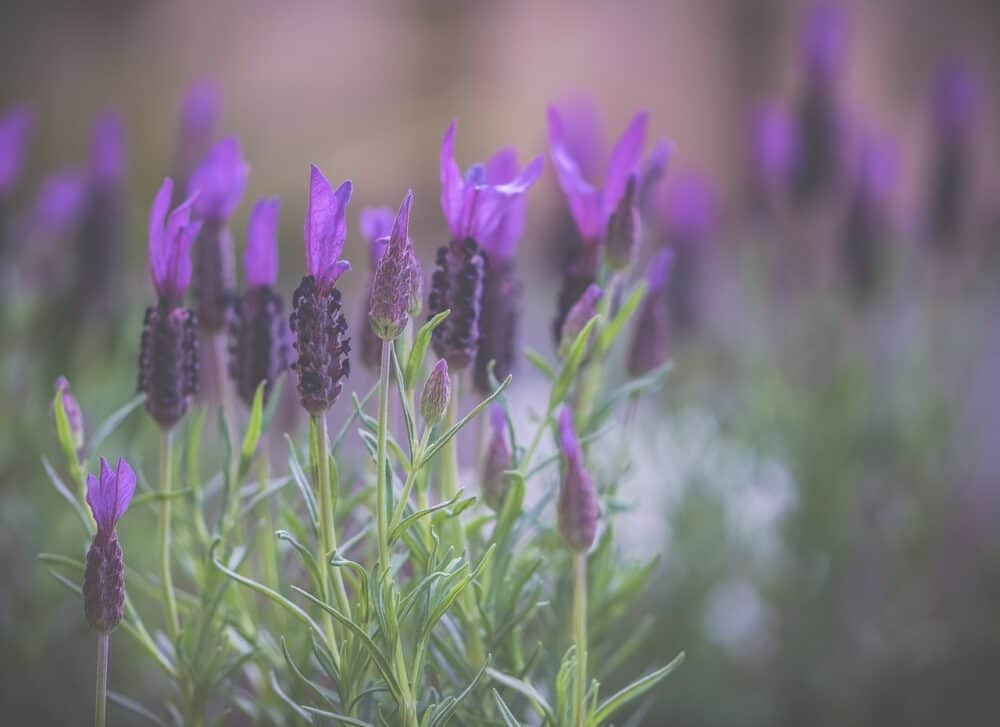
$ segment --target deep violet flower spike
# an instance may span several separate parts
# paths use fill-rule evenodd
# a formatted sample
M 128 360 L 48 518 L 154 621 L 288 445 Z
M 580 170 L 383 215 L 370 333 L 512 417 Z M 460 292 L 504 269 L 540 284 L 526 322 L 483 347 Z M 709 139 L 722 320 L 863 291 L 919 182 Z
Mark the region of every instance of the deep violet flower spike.
M 307 273 L 314 278 L 317 285 L 321 288 L 331 287 L 343 273 L 350 269 L 350 262 L 339 260 L 346 238 L 346 208 L 352 194 L 352 185 L 350 180 L 343 182 L 335 191 L 317 166 L 311 165 L 309 196 L 304 231 Z
M 588 551 L 594 542 L 600 510 L 596 489 L 592 479 L 585 466 L 582 449 L 573 426 L 572 410 L 564 406 L 558 421 L 559 446 L 564 463 L 557 504 L 557 517 L 560 533 L 573 550 L 580 553 Z
M 21 174 L 28 144 L 34 127 L 34 116 L 28 105 L 21 105 L 8 110 L 0 119 L 0 200 L 7 197 Z
M 248 240 L 244 255 L 244 262 L 247 286 L 251 288 L 276 285 L 278 273 L 278 251 L 277 240 L 280 211 L 280 201 L 276 198 L 259 200 L 251 211 L 248 223 Z
M 442 420 L 450 402 L 452 386 L 447 363 L 444 359 L 439 359 L 428 376 L 421 393 L 420 404 L 421 415 L 428 427 L 432 427 Z
M 505 472 L 513 468 L 513 454 L 508 440 L 506 416 L 502 407 L 495 403 L 490 410 L 490 434 L 482 465 L 482 489 L 483 499 L 490 508 L 498 512 L 502 506 L 508 485 Z
M 229 137 L 218 142 L 207 154 L 192 174 L 188 184 L 188 194 L 198 194 L 195 211 L 198 216 L 206 220 L 219 222 L 227 220 L 232 214 L 239 202 L 245 189 L 250 169 L 248 163 L 243 159 L 239 142 L 236 137 Z
M 432 347 L 438 357 L 445 359 L 452 370 L 461 371 L 475 361 L 480 337 L 480 317 L 483 288 L 484 262 L 476 244 L 470 237 L 462 241 L 454 240 L 438 249 L 436 259 L 437 266 L 432 278 L 428 302 L 428 319 L 446 310 L 450 310 L 450 314 L 432 332 Z
M 125 513 L 135 492 L 136 480 L 134 471 L 124 458 L 119 458 L 116 469 L 112 470 L 107 460 L 102 457 L 100 461 L 100 475 L 87 474 L 86 499 L 97 525 L 97 531 L 88 550 L 83 583 L 85 615 L 89 624 L 102 633 L 110 632 L 118 625 L 123 615 L 125 593 L 124 564 L 122 551 L 115 528 L 118 521 Z
M 173 181 L 168 177 L 164 181 L 154 200 L 150 211 L 149 230 L 149 256 L 152 281 L 160 299 L 171 304 L 180 304 L 190 284 L 192 275 L 191 248 L 201 229 L 202 222 L 190 220 L 195 197 L 190 197 L 168 214 L 173 188 Z
M 378 264 L 372 283 L 369 313 L 369 322 L 376 335 L 383 341 L 391 341 L 398 337 L 407 323 L 413 279 L 419 272 L 415 267 L 416 261 L 408 231 L 413 194 L 410 190 L 404 199 L 394 220 L 386 252 Z
M 597 306 L 604 294 L 603 290 L 596 284 L 591 284 L 572 307 L 566 317 L 563 325 L 558 354 L 562 359 L 567 355 L 570 347 L 589 321 L 597 314 Z
M 648 263 L 647 281 L 646 293 L 638 313 L 627 355 L 627 371 L 632 378 L 637 378 L 662 365 L 666 360 L 669 341 L 669 317 L 667 305 L 666 289 L 673 264 L 674 254 L 670 249 L 664 249 L 657 253 Z

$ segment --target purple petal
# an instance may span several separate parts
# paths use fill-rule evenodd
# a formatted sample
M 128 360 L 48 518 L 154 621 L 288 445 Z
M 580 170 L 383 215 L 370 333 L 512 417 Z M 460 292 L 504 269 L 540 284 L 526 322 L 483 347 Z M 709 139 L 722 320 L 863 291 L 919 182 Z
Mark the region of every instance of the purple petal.
M 369 254 L 371 270 L 375 269 L 385 252 L 387 241 L 393 225 L 395 214 L 391 207 L 369 207 L 362 210 L 359 220 L 362 235 L 369 244 Z
M 579 442 L 573 426 L 573 412 L 569 406 L 564 406 L 560 414 L 558 422 L 559 444 L 560 449 L 564 457 L 574 463 L 582 463 L 582 454 Z
M 44 180 L 32 212 L 31 233 L 43 236 L 62 235 L 78 223 L 82 212 L 86 186 L 85 176 L 77 169 L 61 171 Z
M 675 148 L 669 140 L 663 140 L 648 154 L 641 167 L 639 174 L 639 204 L 641 210 L 646 210 L 655 189 L 665 175 Z
M 168 177 L 164 181 L 151 206 L 149 230 L 149 248 L 151 276 L 158 296 L 177 304 L 182 299 L 191 281 L 191 267 L 190 250 L 201 229 L 201 221 L 191 222 L 191 212 L 198 195 L 191 196 L 167 216 L 173 188 L 173 181 Z
M 116 112 L 108 112 L 98 119 L 93 126 L 90 166 L 92 180 L 95 184 L 112 186 L 120 184 L 125 171 L 125 128 L 121 118 Z
M 7 196 L 19 176 L 23 166 L 26 149 L 34 124 L 34 115 L 28 106 L 22 105 L 13 108 L 0 118 L 0 197 Z
M 409 242 L 409 236 L 408 232 L 410 213 L 413 200 L 413 191 L 409 189 L 395 217 L 390 237 L 389 247 L 395 249 L 405 247 Z
M 233 136 L 220 141 L 208 153 L 205 158 L 193 173 L 188 184 L 188 194 L 199 193 L 196 212 L 200 217 L 216 220 L 224 220 L 229 218 L 237 206 L 244 191 L 249 173 L 249 166 L 242 157 L 239 141 Z
M 610 155 L 601 196 L 601 208 L 602 222 L 605 223 L 620 201 L 629 177 L 635 170 L 639 162 L 645 142 L 645 138 L 649 114 L 645 111 L 635 114 Z
M 795 168 L 798 155 L 798 142 L 795 120 L 785 107 L 775 104 L 766 104 L 756 111 L 753 122 L 752 137 L 753 157 L 757 174 L 764 183 L 778 183 L 787 180 Z
M 952 62 L 939 71 L 933 98 L 933 115 L 935 123 L 941 132 L 954 135 L 967 134 L 975 122 L 979 109 L 982 92 L 981 79 L 971 70 L 959 62 Z
M 101 456 L 100 461 L 100 474 L 98 478 L 88 473 L 86 500 L 92 512 L 100 533 L 107 535 L 126 511 L 134 495 L 136 483 L 135 473 L 124 458 L 119 459 L 116 469 L 113 472 L 107 460 Z
M 821 1 L 815 3 L 808 12 L 804 20 L 801 40 L 803 57 L 807 72 L 816 76 L 823 80 L 829 80 L 836 72 L 841 64 L 847 25 L 847 19 L 843 9 L 838 3 Z
M 150 210 L 148 234 L 149 240 L 149 257 L 151 277 L 158 292 L 166 278 L 167 254 L 164 226 L 172 197 L 173 183 L 171 177 L 166 177 L 155 197 Z
M 572 216 L 585 243 L 592 244 L 598 242 L 603 232 L 603 228 L 601 215 L 600 194 L 598 190 L 585 181 L 577 164 L 563 147 L 553 144 L 550 154 L 560 186 L 566 196 Z
M 276 198 L 259 200 L 252 209 L 248 223 L 248 242 L 244 254 L 244 262 L 248 287 L 274 286 L 277 282 L 278 268 L 278 254 L 277 239 L 280 210 L 280 201 Z
M 493 155 L 485 164 L 486 182 L 491 185 L 498 185 L 506 183 L 514 179 L 518 173 L 518 159 L 516 150 L 510 147 L 506 147 Z
M 344 181 L 335 192 L 326 178 L 316 165 L 311 165 L 310 188 L 305 227 L 307 271 L 321 283 L 331 284 L 348 268 L 334 267 L 342 251 L 346 235 L 346 208 L 352 192 L 351 181 Z
M 180 123 L 182 138 L 185 143 L 193 145 L 199 148 L 203 148 L 212 136 L 221 112 L 221 93 L 216 83 L 209 79 L 204 79 L 191 85 L 184 98 L 181 108 Z
M 440 158 L 441 208 L 451 234 L 456 240 L 463 236 L 462 226 L 465 192 L 465 185 L 460 169 L 454 159 L 453 147 L 457 124 L 456 120 L 451 122 L 446 131 L 442 140 Z
M 574 98 L 562 102 L 550 110 L 550 133 L 553 120 L 557 124 L 561 144 L 575 161 L 585 179 L 595 180 L 601 175 L 600 163 L 604 153 L 604 143 L 601 119 L 597 107 L 589 98 Z
M 668 248 L 662 250 L 653 256 L 649 261 L 647 275 L 647 294 L 655 293 L 661 290 L 666 286 L 674 261 L 674 254 L 672 250 Z

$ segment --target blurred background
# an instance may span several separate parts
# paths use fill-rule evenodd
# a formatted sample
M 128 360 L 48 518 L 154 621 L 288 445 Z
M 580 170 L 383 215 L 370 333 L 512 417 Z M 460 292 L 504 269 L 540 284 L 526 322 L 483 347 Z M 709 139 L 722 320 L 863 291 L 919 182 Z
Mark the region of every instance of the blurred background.
M 672 371 L 663 394 L 641 403 L 630 475 L 620 494 L 636 507 L 618 529 L 629 557 L 663 556 L 656 579 L 635 612 L 655 614 L 655 627 L 623 676 L 666 661 L 683 648 L 689 659 L 633 723 L 660 725 L 991 724 L 1000 672 L 1000 204 L 1000 8 L 990 0 L 857 0 L 818 7 L 782 0 L 603 2 L 62 2 L 7 0 L 0 10 L 0 116 L 25 103 L 34 121 L 21 175 L 1 188 L 0 409 L 0 715 L 32 715 L 32 724 L 78 724 L 91 698 L 92 639 L 76 602 L 35 562 L 36 552 L 80 549 L 72 513 L 45 480 L 39 457 L 57 457 L 48 411 L 55 376 L 68 375 L 89 422 L 98 422 L 132 397 L 141 312 L 153 299 L 145 265 L 147 208 L 165 173 L 185 175 L 182 101 L 193 83 L 222 99 L 211 135 L 238 134 L 252 171 L 232 228 L 241 250 L 249 205 L 261 195 L 281 197 L 282 290 L 288 295 L 302 273 L 302 231 L 309 162 L 355 185 L 346 253 L 356 270 L 342 282 L 352 323 L 360 318 L 368 254 L 356 220 L 363 205 L 396 205 L 410 186 L 416 194 L 412 230 L 426 267 L 447 233 L 438 205 L 438 151 L 444 127 L 459 119 L 456 155 L 462 168 L 511 144 L 524 160 L 547 152 L 546 107 L 555 102 L 601 120 L 596 149 L 608 149 L 637 109 L 651 111 L 649 146 L 668 138 L 675 148 L 666 176 L 644 204 L 644 261 L 657 246 L 672 245 L 677 255 L 670 291 Z M 523 342 L 548 355 L 561 258 L 574 232 L 549 162 L 531 198 L 518 264 L 524 283 Z M 156 695 L 158 685 L 126 639 L 112 640 L 112 683 L 127 694 Z M 99 168 L 94 122 L 116 112 L 125 128 L 125 158 L 109 173 Z M 153 426 L 136 418 L 106 446 L 115 452 L 155 452 Z M 108 190 L 119 227 L 92 234 L 94 189 Z M 524 362 L 512 388 L 513 405 L 526 408 L 542 385 Z M 123 523 L 123 541 L 140 543 L 149 531 L 142 523 Z M 359 366 L 351 388 L 366 392 L 371 380 Z M 128 557 L 144 562 L 141 544 Z

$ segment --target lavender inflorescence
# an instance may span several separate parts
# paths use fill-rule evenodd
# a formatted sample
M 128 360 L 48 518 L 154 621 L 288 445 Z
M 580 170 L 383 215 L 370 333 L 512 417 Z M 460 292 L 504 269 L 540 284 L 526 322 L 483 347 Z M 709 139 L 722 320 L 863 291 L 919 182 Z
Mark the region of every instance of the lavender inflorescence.
M 278 376 L 287 369 L 289 356 L 288 325 L 282 297 L 270 287 L 261 286 L 248 289 L 237 301 L 230 327 L 230 375 L 235 383 L 238 396 L 249 406 L 252 402 L 258 385 L 265 381 L 264 398 L 268 399 Z
M 348 323 L 342 311 L 340 291 L 336 288 L 326 289 L 318 285 L 314 276 L 310 275 L 303 278 L 293 295 L 290 324 L 294 337 L 294 346 L 299 358 L 290 366 L 298 375 L 298 389 L 302 405 L 310 414 L 319 414 L 332 407 L 342 391 L 344 381 L 350 374 L 351 339 L 348 335 Z
M 171 306 L 161 299 L 160 304 L 146 308 L 141 337 L 137 391 L 146 395 L 145 408 L 162 427 L 170 429 L 185 416 L 197 391 L 199 364 L 196 314 L 190 309 Z
M 474 239 L 467 238 L 463 241 L 453 241 L 448 245 L 439 248 L 436 255 L 436 269 L 432 276 L 428 305 L 428 319 L 445 310 L 451 310 L 450 314 L 432 333 L 432 347 L 436 354 L 447 361 L 450 368 L 459 371 L 470 365 L 475 359 L 479 341 L 479 319 L 483 286 L 484 263 Z

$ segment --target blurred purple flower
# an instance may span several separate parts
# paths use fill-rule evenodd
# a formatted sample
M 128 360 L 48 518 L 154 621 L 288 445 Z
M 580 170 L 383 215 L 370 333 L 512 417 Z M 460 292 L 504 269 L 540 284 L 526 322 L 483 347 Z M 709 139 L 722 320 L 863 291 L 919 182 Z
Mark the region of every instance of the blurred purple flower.
M 191 85 L 187 91 L 180 108 L 178 127 L 177 172 L 180 187 L 185 188 L 187 178 L 206 154 L 214 141 L 221 110 L 221 92 L 213 80 L 205 79 Z
M 173 182 L 169 177 L 164 180 L 152 204 L 149 219 L 149 258 L 152 281 L 160 300 L 179 306 L 190 284 L 192 275 L 191 248 L 202 227 L 202 221 L 191 221 L 192 208 L 196 201 L 196 194 L 190 197 L 168 214 L 173 191 Z
M 239 140 L 235 137 L 229 137 L 217 143 L 207 154 L 192 174 L 188 184 L 188 195 L 198 193 L 198 200 L 195 209 L 196 214 L 201 218 L 212 221 L 224 221 L 230 217 L 238 204 L 245 189 L 250 168 L 242 157 Z
M 718 198 L 715 188 L 704 175 L 697 173 L 687 173 L 676 178 L 672 184 L 668 185 L 663 196 L 661 211 L 664 227 L 675 245 L 687 245 L 699 243 L 711 237 L 718 222 Z
M 655 196 L 655 192 L 660 182 L 664 178 L 675 149 L 673 144 L 668 141 L 661 141 L 649 154 L 642 164 L 638 177 L 638 207 L 641 214 L 646 215 L 650 214 L 652 202 Z
M 972 70 L 960 62 L 951 62 L 939 70 L 932 98 L 932 114 L 936 129 L 944 138 L 955 138 L 968 136 L 975 124 L 978 117 L 982 92 L 982 82 L 980 77 Z
M 343 273 L 351 269 L 350 262 L 339 260 L 346 238 L 346 207 L 352 194 L 352 185 L 349 180 L 344 182 L 334 191 L 329 182 L 316 165 L 311 165 L 309 196 L 304 232 L 306 248 L 306 272 L 313 276 L 320 288 L 331 288 Z
M 373 273 L 386 249 L 395 218 L 395 212 L 391 207 L 385 206 L 383 207 L 368 207 L 363 209 L 359 218 L 359 224 L 362 235 L 369 244 L 370 264 Z
M 570 407 L 564 407 L 558 419 L 559 445 L 564 461 L 564 467 L 558 495 L 557 508 L 558 527 L 563 537 L 573 550 L 582 553 L 588 551 L 595 539 L 600 509 L 596 488 L 590 475 L 585 466 L 582 449 L 573 426 L 573 416 Z
M 125 171 L 125 126 L 120 116 L 113 111 L 104 113 L 93 124 L 90 160 L 90 184 L 100 187 L 116 187 L 121 184 Z
M 810 7 L 804 18 L 801 34 L 801 50 L 803 63 L 808 74 L 822 81 L 826 81 L 832 78 L 842 65 L 847 27 L 847 18 L 841 3 L 824 0 L 819 0 Z
M 472 166 L 463 174 L 454 159 L 453 149 L 457 122 L 452 121 L 443 137 L 440 156 L 441 205 L 452 240 L 460 242 L 470 238 L 485 249 L 493 248 L 498 255 L 509 254 L 519 232 L 517 207 L 519 198 L 534 184 L 542 170 L 543 160 L 538 156 L 518 174 L 512 174 L 516 169 L 516 158 L 506 149 L 492 159 L 489 166 L 478 164 Z M 513 222 L 506 220 L 513 207 Z
M 51 237 L 65 234 L 75 227 L 79 221 L 85 198 L 86 186 L 86 176 L 79 170 L 74 169 L 57 172 L 44 180 L 30 214 L 27 236 Z
M 780 104 L 768 103 L 759 107 L 752 116 L 750 134 L 752 168 L 756 184 L 765 191 L 771 189 L 784 187 L 789 183 L 796 168 L 799 153 L 797 131 L 794 119 L 789 110 Z
M 605 139 L 600 112 L 592 100 L 585 96 L 576 96 L 552 105 L 558 114 L 562 124 L 562 145 L 576 164 L 585 179 L 597 179 L 602 173 L 601 165 L 605 155 Z
M 579 161 L 573 157 L 571 149 L 567 143 L 567 125 L 557 108 L 550 105 L 548 113 L 550 152 L 560 185 L 566 197 L 583 242 L 587 246 L 596 246 L 603 238 L 608 220 L 624 191 L 628 178 L 639 162 L 644 144 L 649 112 L 640 112 L 634 116 L 611 153 L 601 188 L 586 180 Z
M 244 263 L 248 287 L 275 286 L 278 275 L 278 230 L 280 210 L 280 201 L 276 198 L 258 200 L 251 211 L 247 229 L 248 240 L 244 255 Z
M 8 196 L 19 177 L 23 167 L 27 148 L 34 126 L 34 114 L 27 105 L 20 105 L 8 110 L 0 119 L 0 201 Z

